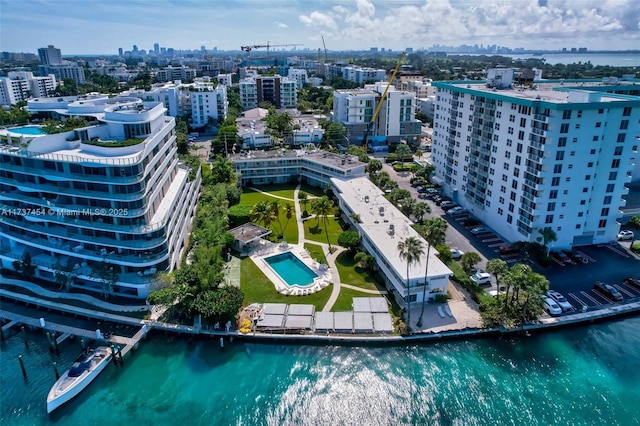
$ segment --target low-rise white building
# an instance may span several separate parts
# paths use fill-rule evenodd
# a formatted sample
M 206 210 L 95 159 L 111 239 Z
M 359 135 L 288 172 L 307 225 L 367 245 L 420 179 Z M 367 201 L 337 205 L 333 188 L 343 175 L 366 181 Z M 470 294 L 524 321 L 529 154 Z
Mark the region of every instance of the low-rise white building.
M 422 302 L 424 290 L 426 300 L 432 300 L 438 295 L 447 295 L 449 279 L 454 273 L 437 257 L 438 251 L 431 247 L 428 260 L 428 272 L 426 268 L 426 256 L 428 243 L 412 228 L 412 222 L 389 201 L 384 197 L 384 193 L 366 177 L 351 179 L 331 179 L 335 195 L 339 201 L 339 206 L 343 213 L 343 218 L 351 223 L 360 235 L 362 245 L 372 255 L 384 278 L 388 288 L 393 290 L 394 295 L 401 306 L 405 306 L 410 302 Z M 418 239 L 423 245 L 424 255 L 417 263 L 410 265 L 407 273 L 407 262 L 401 258 L 397 247 L 399 242 L 404 241 L 410 237 Z

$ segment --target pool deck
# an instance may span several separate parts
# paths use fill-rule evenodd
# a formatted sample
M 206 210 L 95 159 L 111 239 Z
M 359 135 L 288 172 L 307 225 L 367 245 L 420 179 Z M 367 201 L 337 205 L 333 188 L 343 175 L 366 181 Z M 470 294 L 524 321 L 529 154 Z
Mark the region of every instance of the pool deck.
M 269 242 L 265 240 L 261 240 L 259 244 L 254 250 L 250 257 L 253 261 L 261 270 L 269 280 L 273 282 L 276 289 L 279 293 L 287 295 L 308 295 L 319 291 L 328 286 L 332 281 L 332 275 L 327 265 L 323 265 L 310 258 L 309 254 L 302 245 L 283 243 L 277 244 Z M 313 281 L 313 283 L 306 286 L 290 285 L 283 280 L 266 262 L 264 258 L 288 252 L 295 256 L 317 276 Z

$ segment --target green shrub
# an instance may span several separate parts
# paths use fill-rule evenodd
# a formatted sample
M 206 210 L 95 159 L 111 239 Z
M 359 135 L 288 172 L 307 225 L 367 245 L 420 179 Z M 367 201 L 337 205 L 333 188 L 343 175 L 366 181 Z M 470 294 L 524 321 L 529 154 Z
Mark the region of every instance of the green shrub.
M 144 138 L 133 138 L 120 141 L 99 141 L 87 140 L 82 143 L 89 145 L 102 147 L 113 148 L 126 147 L 140 144 L 140 143 L 144 142 Z
M 228 213 L 229 220 L 233 226 L 239 226 L 246 223 L 250 222 L 250 212 L 254 206 L 248 205 L 235 205 L 229 208 Z

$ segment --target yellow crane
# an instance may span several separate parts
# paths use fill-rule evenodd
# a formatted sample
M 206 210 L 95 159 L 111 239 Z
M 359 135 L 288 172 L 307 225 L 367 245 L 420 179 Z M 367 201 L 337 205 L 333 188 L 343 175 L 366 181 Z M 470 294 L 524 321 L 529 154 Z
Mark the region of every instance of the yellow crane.
M 389 81 L 381 97 L 369 123 L 367 125 L 363 138 L 363 147 L 368 148 L 368 138 L 372 130 L 380 110 L 388 92 L 394 80 L 397 73 L 406 54 L 405 52 L 402 52 L 400 57 L 393 72 L 390 77 Z
M 289 44 L 271 45 L 268 41 L 266 45 L 253 45 L 241 46 L 241 50 L 247 52 L 247 66 L 249 65 L 250 57 L 250 52 L 255 49 L 267 48 L 267 57 L 269 54 L 269 49 L 272 47 L 281 47 L 298 46 L 302 46 L 302 44 Z

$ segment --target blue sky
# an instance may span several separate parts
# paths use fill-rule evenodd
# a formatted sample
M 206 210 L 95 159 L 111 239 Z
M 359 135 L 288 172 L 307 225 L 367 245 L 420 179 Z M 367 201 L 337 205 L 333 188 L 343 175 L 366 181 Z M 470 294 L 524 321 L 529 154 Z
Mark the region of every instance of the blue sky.
M 156 42 L 162 46 L 180 49 L 197 49 L 201 46 L 226 50 L 238 49 L 241 45 L 264 44 L 303 44 L 298 48 L 315 50 L 322 47 L 322 35 L 329 50 L 367 49 L 374 46 L 400 50 L 410 46 L 415 49 L 434 45 L 491 44 L 512 47 L 555 49 L 565 47 L 587 47 L 591 49 L 640 49 L 640 1 L 634 0 L 272 0 L 0 0 L 0 51 L 37 53 L 37 48 L 52 44 L 61 49 L 64 55 L 102 53 L 116 54 L 119 47 L 130 51 L 135 43 L 141 49 L 150 50 Z

